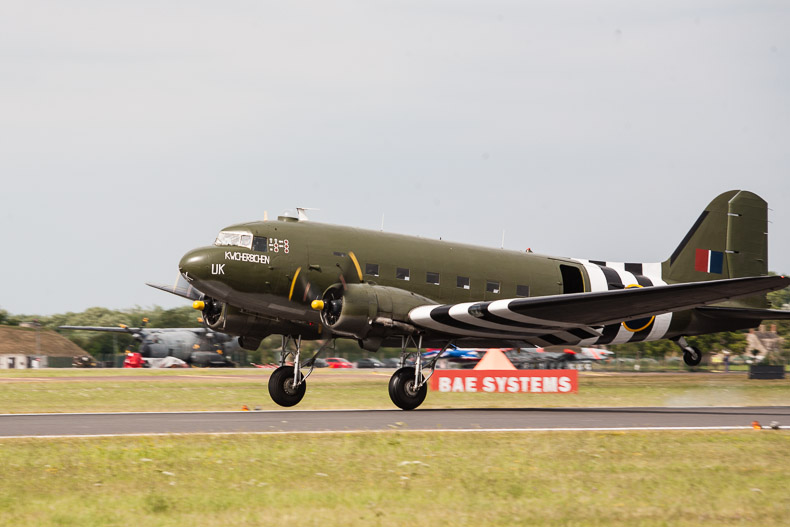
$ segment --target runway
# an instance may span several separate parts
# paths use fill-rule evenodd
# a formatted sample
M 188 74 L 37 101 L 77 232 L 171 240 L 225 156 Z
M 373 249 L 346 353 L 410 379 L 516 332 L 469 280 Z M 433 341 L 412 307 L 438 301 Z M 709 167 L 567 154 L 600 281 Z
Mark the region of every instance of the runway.
M 71 414 L 0 414 L 0 438 L 39 437 L 86 437 L 128 435 L 266 433 L 271 434 L 406 431 L 502 431 L 691 429 L 750 429 L 754 420 L 766 427 L 775 421 L 783 428 L 790 428 L 790 407 L 777 407 L 709 407 L 583 408 L 460 409 L 427 409 L 408 412 L 399 410 L 298 410 L 235 412 L 115 413 Z

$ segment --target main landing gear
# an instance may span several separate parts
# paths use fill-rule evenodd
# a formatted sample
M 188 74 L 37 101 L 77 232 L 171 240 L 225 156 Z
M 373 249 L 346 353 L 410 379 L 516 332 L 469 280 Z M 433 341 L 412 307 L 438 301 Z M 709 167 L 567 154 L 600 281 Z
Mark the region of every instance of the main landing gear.
M 426 379 L 423 374 L 424 367 L 421 353 L 422 345 L 422 336 L 415 342 L 412 336 L 402 337 L 402 346 L 400 366 L 392 376 L 389 382 L 389 395 L 394 404 L 404 410 L 412 410 L 421 405 L 427 395 L 428 381 L 435 371 L 436 364 L 446 350 L 452 345 L 452 341 L 447 343 L 438 354 L 424 366 L 430 368 L 430 373 Z M 289 407 L 294 406 L 302 400 L 306 391 L 306 380 L 313 371 L 316 357 L 326 349 L 334 347 L 334 340 L 327 340 L 310 359 L 300 364 L 301 346 L 301 337 L 283 336 L 280 366 L 270 375 L 268 387 L 272 400 L 280 406 Z M 304 367 L 310 367 L 305 375 L 301 371 Z M 292 365 L 287 364 L 288 357 L 292 357 Z M 407 350 L 410 344 L 416 351 Z M 289 349 L 289 343 L 293 343 L 293 349 Z M 413 365 L 408 364 L 413 356 Z
M 697 348 L 688 344 L 684 337 L 678 337 L 677 339 L 673 339 L 680 347 L 683 351 L 683 357 L 684 361 L 688 366 L 693 367 L 697 366 L 701 363 L 702 355 L 701 351 Z
M 316 352 L 312 357 L 300 364 L 301 346 L 301 336 L 296 338 L 289 336 L 283 336 L 280 366 L 272 372 L 268 384 L 269 393 L 273 401 L 280 406 L 289 407 L 294 406 L 300 402 L 306 393 L 306 379 L 313 372 L 315 361 L 319 354 L 329 347 L 334 345 L 334 340 L 327 340 Z M 308 372 L 303 375 L 300 368 L 309 366 Z M 292 357 L 293 365 L 287 365 L 286 363 L 288 357 Z M 289 341 L 295 345 L 293 350 L 288 349 Z
M 443 353 L 447 350 L 451 343 L 449 343 L 432 359 L 428 365 L 432 370 L 426 379 L 422 373 L 423 368 L 421 351 L 422 337 L 420 336 L 416 344 L 411 336 L 402 338 L 401 366 L 392 376 L 389 382 L 389 394 L 392 401 L 395 405 L 404 410 L 413 410 L 422 404 L 427 394 L 427 383 L 435 370 L 436 363 Z M 411 342 L 416 348 L 416 352 L 407 351 L 407 347 Z M 407 366 L 407 361 L 414 354 L 414 366 Z

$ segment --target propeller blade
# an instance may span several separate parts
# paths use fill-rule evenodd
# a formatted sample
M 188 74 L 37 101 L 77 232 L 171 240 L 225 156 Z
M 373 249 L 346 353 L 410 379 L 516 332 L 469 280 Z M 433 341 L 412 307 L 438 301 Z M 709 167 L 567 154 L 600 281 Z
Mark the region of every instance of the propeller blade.
M 201 300 L 205 295 L 201 292 L 193 287 L 181 274 L 174 284 L 170 285 L 147 283 L 145 284 L 151 287 L 177 295 L 190 300 Z
M 338 278 L 343 287 L 346 291 L 348 284 L 364 283 L 361 267 L 357 258 L 353 251 L 349 251 L 342 262 L 336 264 L 340 270 L 340 274 Z
M 307 273 L 303 272 L 300 266 L 295 272 L 291 284 L 288 300 L 309 304 L 314 300 L 320 298 L 321 292 L 319 288 L 311 283 L 307 277 Z

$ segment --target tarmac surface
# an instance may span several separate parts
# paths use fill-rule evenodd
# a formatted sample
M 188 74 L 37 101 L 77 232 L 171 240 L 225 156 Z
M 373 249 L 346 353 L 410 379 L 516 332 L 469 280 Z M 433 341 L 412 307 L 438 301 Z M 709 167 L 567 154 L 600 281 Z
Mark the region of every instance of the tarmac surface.
M 428 409 L 411 411 L 391 410 L 304 410 L 212 412 L 51 414 L 0 414 L 0 437 L 66 437 L 127 435 L 268 433 L 272 434 L 295 433 L 325 433 L 403 431 L 545 431 L 554 430 L 739 429 L 751 428 L 755 420 L 765 428 L 776 422 L 782 428 L 790 429 L 790 406 L 775 407 L 657 407 L 635 408 L 531 408 L 509 409 Z

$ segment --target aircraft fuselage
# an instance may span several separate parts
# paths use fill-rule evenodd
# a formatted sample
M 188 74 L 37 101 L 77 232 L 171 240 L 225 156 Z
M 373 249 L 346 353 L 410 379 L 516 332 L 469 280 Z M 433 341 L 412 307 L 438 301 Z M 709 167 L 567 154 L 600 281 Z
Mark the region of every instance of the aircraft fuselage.
M 423 299 L 422 304 L 452 304 L 597 291 L 666 284 L 662 277 L 662 264 L 629 264 L 580 260 L 464 244 L 305 221 L 281 220 L 239 224 L 223 229 L 222 233 L 238 233 L 240 237 L 225 236 L 228 245 L 213 245 L 189 251 L 181 260 L 180 269 L 192 285 L 213 299 L 236 308 L 238 312 L 223 311 L 222 315 L 232 322 L 214 328 L 225 332 L 262 337 L 273 333 L 298 335 L 309 340 L 326 336 L 317 311 L 311 308 L 310 301 L 322 297 L 330 287 L 360 282 L 409 292 Z M 688 311 L 602 327 L 598 335 L 582 333 L 531 339 L 526 345 L 542 346 L 565 344 L 604 344 L 659 339 L 710 331 L 710 324 Z M 469 338 L 466 343 L 489 346 L 498 343 Z M 736 323 L 739 327 L 751 327 L 753 321 Z

